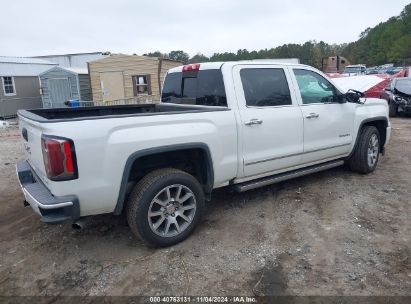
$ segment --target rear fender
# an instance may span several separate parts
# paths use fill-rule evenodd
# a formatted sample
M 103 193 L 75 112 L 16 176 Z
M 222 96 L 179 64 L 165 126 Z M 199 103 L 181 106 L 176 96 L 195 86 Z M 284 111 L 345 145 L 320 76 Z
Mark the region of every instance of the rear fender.
M 117 215 L 121 214 L 124 207 L 125 199 L 126 199 L 127 187 L 133 165 L 135 161 L 142 157 L 157 154 L 159 153 L 176 151 L 188 149 L 200 149 L 205 152 L 206 158 L 207 175 L 207 179 L 205 187 L 205 194 L 210 195 L 213 188 L 214 180 L 214 175 L 213 164 L 210 151 L 207 145 L 203 143 L 188 143 L 186 144 L 182 144 L 172 145 L 160 147 L 151 148 L 138 151 L 129 156 L 126 162 L 124 169 L 120 188 L 117 202 L 113 213 Z

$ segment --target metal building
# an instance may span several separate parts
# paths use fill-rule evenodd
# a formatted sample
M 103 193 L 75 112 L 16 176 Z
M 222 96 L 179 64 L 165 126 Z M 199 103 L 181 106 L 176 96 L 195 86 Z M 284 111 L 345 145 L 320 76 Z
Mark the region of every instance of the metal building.
M 40 91 L 39 74 L 57 65 L 54 63 L 39 59 L 16 57 L 10 57 L 0 56 L 0 117 L 7 117 L 16 115 L 18 109 L 24 109 L 37 108 L 42 107 Z
M 92 52 L 88 53 L 82 53 L 68 54 L 54 55 L 34 56 L 30 58 L 34 58 L 46 60 L 57 64 L 62 67 L 69 68 L 87 68 L 87 62 L 104 58 L 110 56 L 110 52 Z
M 71 68 L 56 67 L 44 72 L 39 75 L 41 88 L 41 95 L 43 107 L 47 108 L 64 107 L 64 102 L 68 100 L 77 99 L 81 101 L 91 101 L 91 91 L 88 70 L 83 68 Z

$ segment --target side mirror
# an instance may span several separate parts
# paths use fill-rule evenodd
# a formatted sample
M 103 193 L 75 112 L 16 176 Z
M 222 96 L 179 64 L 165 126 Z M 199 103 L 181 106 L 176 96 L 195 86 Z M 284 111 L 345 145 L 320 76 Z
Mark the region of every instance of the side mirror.
M 336 98 L 336 102 L 341 103 L 346 103 L 347 101 L 346 94 L 338 94 Z
M 352 89 L 348 90 L 346 94 L 345 93 L 345 97 L 348 102 L 355 103 L 359 103 L 361 97 L 364 97 L 364 93 L 360 92 L 361 91 L 351 90 Z

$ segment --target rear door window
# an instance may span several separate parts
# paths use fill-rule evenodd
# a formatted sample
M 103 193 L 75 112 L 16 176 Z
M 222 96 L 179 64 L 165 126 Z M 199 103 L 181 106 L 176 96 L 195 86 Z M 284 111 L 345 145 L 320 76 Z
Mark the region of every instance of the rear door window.
M 240 74 L 245 96 L 247 106 L 265 107 L 266 106 L 278 106 L 291 105 L 292 103 L 288 84 L 283 68 L 247 68 L 241 70 Z
M 187 104 L 211 106 L 220 106 L 227 107 L 226 95 L 221 70 L 213 69 L 208 70 L 204 70 L 184 72 L 169 73 L 166 77 L 162 93 L 162 103 L 168 103 Z

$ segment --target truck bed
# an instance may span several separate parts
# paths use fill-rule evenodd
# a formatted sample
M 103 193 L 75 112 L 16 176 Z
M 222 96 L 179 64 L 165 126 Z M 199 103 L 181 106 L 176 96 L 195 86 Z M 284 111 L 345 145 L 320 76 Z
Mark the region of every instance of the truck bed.
M 69 108 L 59 108 L 23 110 L 19 110 L 18 114 L 31 120 L 39 122 L 55 122 L 79 120 L 100 119 L 130 116 L 175 114 L 199 112 L 220 111 L 229 110 L 228 108 L 222 107 L 196 106 L 172 104 L 141 104 L 137 105 L 126 105 L 104 106 Z

